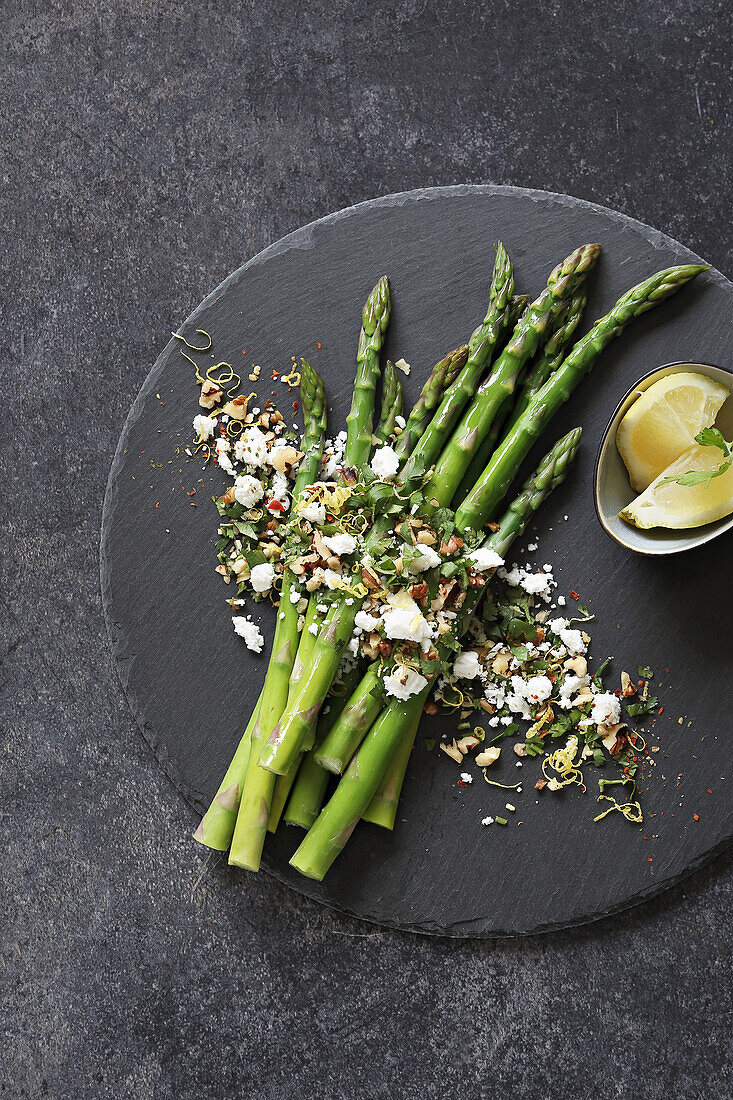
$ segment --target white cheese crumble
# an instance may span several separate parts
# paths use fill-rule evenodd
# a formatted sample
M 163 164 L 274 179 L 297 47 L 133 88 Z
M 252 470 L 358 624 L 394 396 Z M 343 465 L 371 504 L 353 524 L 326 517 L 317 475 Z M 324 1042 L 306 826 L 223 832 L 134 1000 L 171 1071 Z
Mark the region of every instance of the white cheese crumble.
M 301 509 L 300 513 L 303 519 L 317 526 L 324 524 L 326 517 L 326 510 L 324 505 L 319 503 L 312 503 Z
M 473 776 L 466 772 L 460 773 L 460 778 L 464 783 L 469 784 L 473 783 Z
M 244 639 L 245 643 L 249 649 L 257 653 L 261 653 L 264 643 L 264 638 L 258 626 L 245 616 L 232 616 L 232 623 L 236 634 Z
M 615 725 L 619 723 L 621 716 L 620 699 L 612 693 L 600 693 L 595 695 L 590 717 L 592 722 L 598 725 L 607 726 Z
M 361 609 L 355 616 L 355 626 L 360 630 L 374 631 L 378 624 L 378 618 Z
M 432 637 L 433 628 L 424 617 L 417 603 L 405 594 L 400 593 L 390 598 L 388 610 L 382 615 L 382 619 L 386 636 L 393 640 L 404 640 L 416 642 L 424 646 L 428 643 Z
M 356 550 L 357 544 L 357 540 L 352 536 L 348 534 L 338 534 L 333 536 L 324 536 L 323 541 L 328 548 L 332 550 L 335 555 L 342 556 L 351 554 Z
M 239 475 L 235 481 L 234 494 L 235 500 L 239 503 L 246 509 L 250 509 L 261 500 L 264 495 L 264 488 L 260 481 L 256 478 L 249 474 Z
M 475 568 L 481 572 L 498 568 L 504 565 L 504 559 L 495 551 L 485 547 L 479 547 L 466 556 L 473 564 Z
M 252 568 L 250 582 L 254 592 L 263 593 L 270 590 L 275 576 L 275 570 L 272 564 L 267 562 L 256 565 Z
M 471 680 L 477 677 L 480 673 L 480 666 L 478 656 L 475 650 L 466 650 L 458 655 L 455 661 L 453 669 L 453 675 L 458 678 L 467 679 Z
M 257 468 L 263 467 L 267 459 L 267 444 L 265 435 L 255 425 L 244 430 L 235 443 L 235 456 L 239 462 L 243 462 L 250 467 Z
M 442 560 L 439 553 L 432 547 L 428 546 L 424 546 L 420 555 L 411 562 L 409 567 L 411 572 L 416 573 L 421 573 L 431 568 L 439 566 Z
M 427 686 L 428 682 L 424 676 L 410 669 L 398 668 L 385 677 L 383 681 L 386 693 L 399 699 L 405 700 L 420 692 Z
M 585 654 L 587 647 L 579 630 L 569 628 L 568 621 L 564 618 L 558 618 L 551 621 L 549 625 L 552 632 L 558 636 L 569 653 L 574 656 L 577 655 Z
M 481 821 L 482 826 L 489 826 L 494 823 L 494 818 L 490 816 L 485 816 Z
M 389 446 L 383 446 L 375 451 L 370 464 L 372 471 L 380 478 L 384 480 L 394 476 L 397 472 L 399 468 L 400 462 L 399 458 L 393 448 Z
M 528 699 L 540 703 L 545 701 L 551 696 L 553 688 L 552 682 L 546 675 L 537 675 L 530 678 L 526 683 L 526 695 Z
M 206 415 L 198 414 L 193 418 L 193 428 L 200 440 L 205 441 L 213 436 L 217 423 L 217 419 Z

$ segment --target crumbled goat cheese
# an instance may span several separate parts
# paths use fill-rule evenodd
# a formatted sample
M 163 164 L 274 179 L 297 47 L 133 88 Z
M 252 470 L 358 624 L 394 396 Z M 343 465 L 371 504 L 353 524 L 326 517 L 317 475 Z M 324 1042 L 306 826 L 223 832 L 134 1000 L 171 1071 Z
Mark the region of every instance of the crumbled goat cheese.
M 251 467 L 260 468 L 265 464 L 267 457 L 267 444 L 265 435 L 255 426 L 251 426 L 244 431 L 235 443 L 235 457 L 240 461 Z
M 300 601 L 301 595 L 300 591 L 295 588 L 291 588 L 289 595 L 289 599 L 291 603 L 295 605 Z
M 478 571 L 485 571 L 498 568 L 504 565 L 504 559 L 493 550 L 485 547 L 479 547 L 466 556 Z
M 417 603 L 409 597 L 402 594 L 390 598 L 390 607 L 382 616 L 386 637 L 395 640 L 404 640 L 416 642 L 426 647 L 432 637 L 433 629 L 423 615 Z
M 582 688 L 588 686 L 590 679 L 588 675 L 580 676 L 571 674 L 566 676 L 560 687 L 558 702 L 562 709 L 572 709 L 572 701 Z
M 615 725 L 619 723 L 621 716 L 620 699 L 612 693 L 600 693 L 595 695 L 590 717 L 592 722 L 598 725 L 607 726 Z
M 560 606 L 565 606 L 567 602 L 566 597 L 563 595 L 559 595 L 557 598 L 557 605 Z
M 396 426 L 402 429 L 406 426 L 406 421 L 404 417 L 398 414 L 395 418 L 395 422 Z
M 303 508 L 300 513 L 303 519 L 317 526 L 324 525 L 326 517 L 326 510 L 324 505 L 319 503 L 311 503 Z
M 286 504 L 289 498 L 289 485 L 287 477 L 279 473 L 275 473 L 272 483 L 272 495 L 273 499 L 277 500 L 281 503 Z
M 553 688 L 552 682 L 546 675 L 537 675 L 530 678 L 526 683 L 526 695 L 529 700 L 541 703 L 547 700 L 551 696 Z
M 327 547 L 333 551 L 333 553 L 340 556 L 352 554 L 355 550 L 357 546 L 357 540 L 352 536 L 348 534 L 336 534 L 338 535 L 324 537 L 323 541 Z
M 199 439 L 205 441 L 213 436 L 217 423 L 217 419 L 206 415 L 198 414 L 193 418 L 193 428 Z
M 225 472 L 233 476 L 237 473 L 230 459 L 226 453 L 222 452 L 217 454 L 217 462 L 220 467 L 225 470 Z
M 261 653 L 264 643 L 264 638 L 258 626 L 245 616 L 232 616 L 232 623 L 236 634 L 243 638 L 248 648 L 257 653 Z
M 428 546 L 424 546 L 420 555 L 411 562 L 409 568 L 412 573 L 421 573 L 431 568 L 439 566 L 442 560 L 439 553 L 432 547 Z
M 482 818 L 481 823 L 484 826 L 489 826 L 494 823 L 494 818 L 490 816 Z
M 332 590 L 336 590 L 341 588 L 343 583 L 343 578 L 341 574 L 331 569 L 325 569 L 323 572 L 323 580 L 327 587 Z
M 373 631 L 377 626 L 379 621 L 378 618 L 361 609 L 355 616 L 355 626 L 361 630 Z
M 471 784 L 473 781 L 473 776 L 466 772 L 462 772 L 460 775 L 460 780 L 467 784 Z
M 530 573 L 524 575 L 520 580 L 520 587 L 530 594 L 550 594 L 552 578 L 545 573 Z
M 372 471 L 379 477 L 383 479 L 387 479 L 394 476 L 398 471 L 400 463 L 399 458 L 393 448 L 388 446 L 383 446 L 375 451 L 370 464 Z
M 250 583 L 254 591 L 259 593 L 263 593 L 270 590 L 275 576 L 275 570 L 272 564 L 266 562 L 254 566 L 251 571 Z
M 549 625 L 552 632 L 558 636 L 569 653 L 573 656 L 583 654 L 587 651 L 587 645 L 583 640 L 581 631 L 569 628 L 568 621 L 564 618 L 558 618 L 551 621 Z
M 258 479 L 249 474 L 245 474 L 237 477 L 235 482 L 234 493 L 235 500 L 239 503 L 246 509 L 250 509 L 261 500 L 264 495 L 264 487 Z
M 476 678 L 480 672 L 480 666 L 477 653 L 473 650 L 466 650 L 458 655 L 454 664 L 453 673 L 454 677 L 470 680 Z
M 419 693 L 427 686 L 428 682 L 425 677 L 411 669 L 399 668 L 383 678 L 385 693 L 405 701 L 412 696 Z

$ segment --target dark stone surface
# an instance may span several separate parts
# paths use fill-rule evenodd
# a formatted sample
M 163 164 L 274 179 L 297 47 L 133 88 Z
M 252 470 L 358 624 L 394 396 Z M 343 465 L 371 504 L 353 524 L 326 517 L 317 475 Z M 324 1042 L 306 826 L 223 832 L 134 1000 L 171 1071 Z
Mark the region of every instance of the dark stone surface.
M 190 845 L 191 813 L 160 771 L 136 730 L 111 670 L 97 589 L 98 528 L 106 473 L 127 408 L 173 324 L 244 258 L 311 218 L 369 196 L 430 184 L 489 180 L 570 192 L 620 209 L 674 235 L 730 275 L 731 128 L 727 5 L 684 1 L 546 6 L 541 14 L 506 4 L 384 5 L 79 2 L 66 4 L 5 3 L 0 51 L 4 321 L 1 529 L 2 546 L 2 938 L 0 964 L 2 1095 L 24 1097 L 342 1097 L 562 1096 L 726 1097 L 732 1092 L 730 953 L 733 864 L 729 855 L 662 898 L 606 924 L 530 941 L 458 944 L 387 933 L 336 916 L 265 877 L 234 886 L 226 869 Z

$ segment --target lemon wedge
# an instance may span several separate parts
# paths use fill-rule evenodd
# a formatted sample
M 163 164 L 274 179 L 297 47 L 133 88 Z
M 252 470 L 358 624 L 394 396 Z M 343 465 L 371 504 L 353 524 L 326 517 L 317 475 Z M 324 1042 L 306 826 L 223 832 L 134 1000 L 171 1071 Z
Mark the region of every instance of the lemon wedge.
M 712 471 L 720 466 L 723 456 L 720 448 L 693 443 L 634 500 L 619 513 L 620 517 L 641 529 L 660 527 L 675 529 L 695 528 L 733 514 L 733 465 L 726 472 L 708 482 L 690 486 L 680 485 L 665 479 L 693 471 Z
M 627 468 L 632 488 L 642 493 L 661 473 L 694 443 L 694 438 L 702 428 L 712 425 L 729 392 L 725 387 L 702 374 L 684 372 L 665 376 L 648 388 L 633 404 L 623 418 L 617 430 L 617 444 L 619 452 Z

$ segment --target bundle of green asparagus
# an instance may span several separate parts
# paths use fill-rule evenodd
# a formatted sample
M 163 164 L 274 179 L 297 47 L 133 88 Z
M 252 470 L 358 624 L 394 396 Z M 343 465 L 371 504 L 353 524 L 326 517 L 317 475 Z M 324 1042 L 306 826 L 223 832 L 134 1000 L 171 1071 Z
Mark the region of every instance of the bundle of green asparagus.
M 630 290 L 571 347 L 587 298 L 587 278 L 599 258 L 599 244 L 579 247 L 551 272 L 545 288 L 533 302 L 516 295 L 513 266 L 505 248 L 498 244 L 486 315 L 467 342 L 436 363 L 408 417 L 402 417 L 404 397 L 400 374 L 390 361 L 383 368 L 381 416 L 373 423 L 381 354 L 392 308 L 387 278 L 379 279 L 363 309 L 353 396 L 344 434 L 325 445 L 325 399 L 321 378 L 303 359 L 299 376 L 304 423 L 303 441 L 290 441 L 271 420 L 244 429 L 231 454 L 247 468 L 217 503 L 221 520 L 220 571 L 260 598 L 278 592 L 278 615 L 269 663 L 260 696 L 217 793 L 194 835 L 204 846 L 229 853 L 229 863 L 257 871 L 266 836 L 281 820 L 307 830 L 290 863 L 303 874 L 322 879 L 360 819 L 391 828 L 420 717 L 434 687 L 451 682 L 466 663 L 465 640 L 511 547 L 551 491 L 563 481 L 579 447 L 579 427 L 554 444 L 508 506 L 501 504 L 530 448 L 606 346 L 631 321 L 695 277 L 704 268 L 690 264 L 661 271 Z M 578 710 L 577 730 L 610 731 L 619 718 L 610 705 L 606 713 L 588 686 L 588 707 Z M 254 474 L 263 466 L 276 470 L 269 487 Z M 216 446 L 220 464 L 230 468 L 229 445 Z M 253 628 L 242 617 L 234 626 L 247 638 Z M 503 721 L 502 703 L 484 707 Z M 525 693 L 523 717 L 536 715 Z M 333 774 L 340 777 L 327 799 Z

